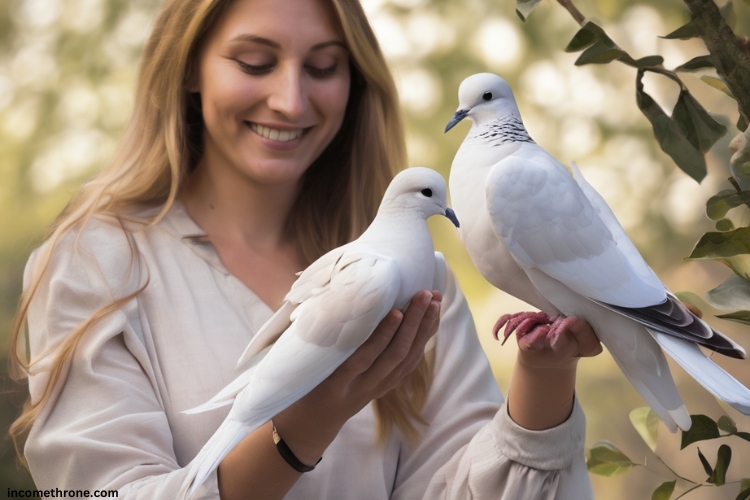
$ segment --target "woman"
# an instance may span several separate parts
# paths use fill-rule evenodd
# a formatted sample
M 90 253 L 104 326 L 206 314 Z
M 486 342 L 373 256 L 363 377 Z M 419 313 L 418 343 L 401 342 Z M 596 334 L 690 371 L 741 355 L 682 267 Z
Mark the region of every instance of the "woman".
M 30 429 L 24 453 L 39 488 L 118 489 L 123 498 L 176 498 L 188 464 L 223 420 L 225 410 L 190 416 L 179 412 L 202 404 L 238 374 L 231 368 L 253 334 L 278 308 L 298 272 L 323 253 L 358 236 L 368 224 L 393 173 L 404 166 L 405 150 L 394 84 L 357 0 L 167 0 L 145 50 L 133 117 L 113 164 L 84 186 L 57 221 L 47 242 L 31 256 L 25 277 L 25 293 L 15 330 L 13 352 L 17 354 L 24 318 L 28 321 L 32 364 L 28 368 L 31 398 L 13 429 L 15 437 Z M 478 343 L 465 301 L 452 276 L 444 297 L 438 292 L 420 291 L 404 314 L 392 310 L 362 347 L 320 386 L 272 420 L 294 457 L 278 452 L 270 422 L 249 435 L 231 452 L 192 498 L 401 498 L 536 497 L 583 498 L 592 496 L 583 459 L 584 420 L 573 396 L 577 358 L 602 349 L 588 326 L 579 322 L 555 344 L 522 342 L 506 409 Z M 314 472 L 302 474 L 291 463 L 313 466 L 323 456 Z

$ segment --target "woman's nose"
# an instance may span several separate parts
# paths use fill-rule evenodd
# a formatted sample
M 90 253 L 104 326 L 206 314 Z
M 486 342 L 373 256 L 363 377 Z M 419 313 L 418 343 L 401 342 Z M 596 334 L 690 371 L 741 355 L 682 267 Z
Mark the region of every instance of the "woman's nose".
M 271 110 L 281 113 L 290 121 L 295 121 L 302 117 L 306 110 L 308 105 L 308 101 L 307 90 L 303 80 L 304 76 L 300 68 L 293 68 L 288 66 L 280 68 L 273 83 L 273 87 L 267 100 L 268 105 Z

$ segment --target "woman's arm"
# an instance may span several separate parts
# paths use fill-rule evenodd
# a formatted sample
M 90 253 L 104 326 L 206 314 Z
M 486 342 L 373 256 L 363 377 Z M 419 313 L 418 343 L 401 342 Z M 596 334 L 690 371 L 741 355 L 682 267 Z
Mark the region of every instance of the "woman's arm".
M 422 291 L 416 295 L 403 317 L 399 311 L 391 311 L 362 346 L 327 379 L 306 396 L 272 419 L 279 434 L 301 462 L 310 465 L 315 464 L 338 433 L 345 422 L 370 402 L 404 383 L 423 357 L 425 344 L 437 332 L 441 297 L 439 292 Z M 267 499 L 282 498 L 300 477 L 301 473 L 293 469 L 279 454 L 272 439 L 271 425 L 268 423 L 247 436 L 221 463 L 218 470 L 219 488 L 222 500 L 246 498 L 249 491 L 253 492 L 254 497 Z
M 519 350 L 508 393 L 507 402 L 510 417 L 522 427 L 532 430 L 540 430 L 552 428 L 564 422 L 569 416 L 573 409 L 577 364 L 580 357 L 593 356 L 600 353 L 602 349 L 598 339 L 589 325 L 583 321 L 577 319 L 557 337 L 550 339 L 547 335 L 538 338 L 530 334 L 518 340 Z

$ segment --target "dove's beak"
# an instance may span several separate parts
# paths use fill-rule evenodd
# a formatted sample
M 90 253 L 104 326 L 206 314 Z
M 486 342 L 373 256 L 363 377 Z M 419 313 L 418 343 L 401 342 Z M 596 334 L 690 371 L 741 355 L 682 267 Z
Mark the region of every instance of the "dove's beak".
M 461 109 L 457 110 L 451 119 L 447 124 L 445 128 L 444 133 L 446 133 L 467 116 L 471 108 L 466 109 Z
M 454 211 L 450 208 L 446 208 L 445 214 L 444 214 L 457 228 L 461 227 L 458 219 Z

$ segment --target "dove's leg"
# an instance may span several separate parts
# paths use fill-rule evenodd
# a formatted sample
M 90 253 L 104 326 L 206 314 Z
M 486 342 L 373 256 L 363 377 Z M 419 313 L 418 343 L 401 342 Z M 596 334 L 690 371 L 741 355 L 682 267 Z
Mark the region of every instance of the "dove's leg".
M 548 315 L 543 312 L 522 312 L 513 314 L 507 314 L 500 317 L 493 328 L 493 336 L 498 341 L 498 332 L 505 325 L 503 345 L 512 332 L 516 331 L 517 336 L 521 337 L 535 330 L 536 327 L 542 325 L 549 325 L 554 322 Z

